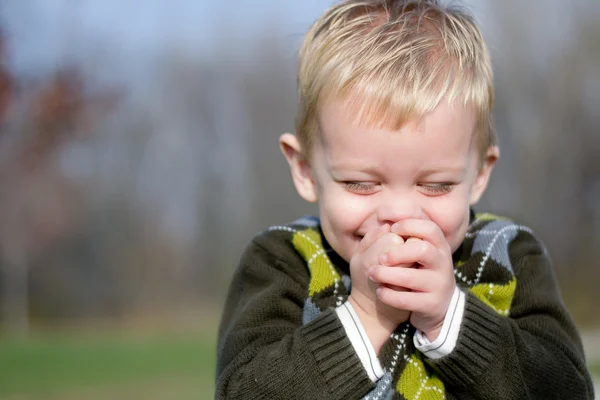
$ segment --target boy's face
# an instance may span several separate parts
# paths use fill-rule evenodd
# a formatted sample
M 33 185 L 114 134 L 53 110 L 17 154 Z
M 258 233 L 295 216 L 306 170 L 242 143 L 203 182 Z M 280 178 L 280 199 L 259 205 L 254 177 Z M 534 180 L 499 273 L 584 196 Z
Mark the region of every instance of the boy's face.
M 429 220 L 438 225 L 453 251 L 457 249 L 465 236 L 469 221 L 469 206 L 477 202 L 486 187 L 492 167 L 498 156 L 498 148 L 490 148 L 482 168 L 478 168 L 474 130 L 476 119 L 475 111 L 470 107 L 443 102 L 432 112 L 419 121 L 411 121 L 398 131 L 374 128 L 359 124 L 344 101 L 327 102 L 319 109 L 320 137 L 315 143 L 309 164 L 303 157 L 295 136 L 288 134 L 281 136 L 281 146 L 290 164 L 295 184 L 301 196 L 311 202 L 318 201 L 322 228 L 327 240 L 335 251 L 348 262 L 365 233 L 381 226 L 412 218 Z

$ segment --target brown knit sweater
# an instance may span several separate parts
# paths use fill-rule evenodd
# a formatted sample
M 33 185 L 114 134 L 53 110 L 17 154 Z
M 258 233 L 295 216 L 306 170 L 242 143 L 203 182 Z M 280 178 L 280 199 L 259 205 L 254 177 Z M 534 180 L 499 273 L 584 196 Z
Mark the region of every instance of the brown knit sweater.
M 285 226 L 273 227 L 254 238 L 244 253 L 231 284 L 219 332 L 216 399 L 530 399 L 594 399 L 593 388 L 586 366 L 580 339 L 573 322 L 563 304 L 549 258 L 543 246 L 527 228 L 485 213 L 473 221 L 460 248 L 454 254 L 456 283 L 467 294 L 465 312 L 455 349 L 448 355 L 436 360 L 429 359 L 414 348 L 412 338 L 415 330 L 409 323 L 401 324 L 378 354 L 386 375 L 375 384 L 370 381 L 333 308 L 346 300 L 351 288 L 348 265 L 326 243 L 316 219 L 306 218 Z

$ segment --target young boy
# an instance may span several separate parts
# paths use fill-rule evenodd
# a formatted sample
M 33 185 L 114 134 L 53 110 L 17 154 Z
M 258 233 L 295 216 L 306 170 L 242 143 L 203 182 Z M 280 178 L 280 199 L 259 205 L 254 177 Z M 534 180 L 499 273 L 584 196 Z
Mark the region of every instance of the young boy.
M 592 399 L 593 391 L 578 333 L 563 304 L 545 248 L 528 228 L 488 214 L 476 215 L 470 210 L 483 193 L 499 154 L 490 120 L 493 92 L 490 59 L 480 32 L 466 12 L 444 6 L 435 1 L 368 0 L 341 2 L 325 12 L 307 33 L 299 58 L 299 108 L 295 135 L 283 134 L 279 140 L 300 197 L 319 204 L 319 218 L 306 217 L 288 225 L 272 227 L 255 238 L 244 253 L 231 285 L 219 333 L 216 398 L 263 399 L 522 399 Z

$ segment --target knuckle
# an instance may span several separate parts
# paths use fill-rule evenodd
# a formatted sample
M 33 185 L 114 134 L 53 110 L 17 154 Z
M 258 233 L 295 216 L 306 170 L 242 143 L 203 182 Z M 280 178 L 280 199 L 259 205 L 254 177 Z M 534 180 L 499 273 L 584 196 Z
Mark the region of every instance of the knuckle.
M 429 236 L 434 235 L 437 233 L 438 229 L 437 225 L 433 224 L 428 224 L 426 228 L 425 229 L 425 233 Z
M 415 279 L 414 278 L 411 274 L 406 273 L 406 269 L 402 269 L 397 271 L 397 275 L 399 286 L 408 287 L 413 287 Z
M 380 292 L 379 297 L 381 301 L 389 305 L 396 306 L 398 300 L 394 293 L 393 289 L 384 286 Z
M 370 273 L 371 277 L 377 281 L 381 280 L 383 278 L 382 274 L 383 274 L 382 268 L 378 267 L 373 267 L 373 268 Z
M 428 243 L 424 241 L 420 241 L 420 242 L 415 244 L 416 248 L 416 252 L 419 257 L 422 257 L 427 254 L 427 253 L 429 249 Z
M 393 224 L 395 225 L 392 226 L 392 230 L 397 233 L 397 232 L 401 232 L 404 230 L 404 226 L 405 222 L 403 221 L 399 221 Z
M 403 243 L 403 241 L 401 237 L 394 233 L 390 232 L 386 234 L 386 237 L 389 242 L 394 245 L 398 245 Z
M 394 290 L 386 286 L 381 286 L 381 288 L 379 292 L 379 297 L 381 301 L 387 304 L 391 305 L 395 305 L 397 298 L 396 298 Z
M 380 286 L 378 291 L 377 295 L 380 300 L 385 303 L 388 303 L 389 299 L 389 294 L 390 296 L 391 289 L 388 288 L 384 286 Z
M 391 265 L 396 265 L 400 260 L 400 255 L 398 250 L 396 249 L 390 249 L 387 254 L 388 254 L 388 264 Z
M 408 304 L 405 296 L 397 295 L 393 300 L 393 304 L 396 308 L 401 309 L 409 309 Z

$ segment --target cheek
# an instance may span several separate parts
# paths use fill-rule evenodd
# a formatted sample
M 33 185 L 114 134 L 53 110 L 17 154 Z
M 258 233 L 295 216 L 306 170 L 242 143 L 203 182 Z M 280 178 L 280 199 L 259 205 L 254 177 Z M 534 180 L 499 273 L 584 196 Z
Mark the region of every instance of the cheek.
M 448 231 L 447 235 L 447 239 L 453 252 L 458 248 L 464 239 L 465 234 L 466 234 L 469 222 L 469 211 L 467 207 L 462 213 L 458 213 L 455 220 L 452 222 L 451 231 Z
M 322 196 L 319 203 L 321 223 L 325 237 L 334 250 L 344 259 L 349 262 L 352 255 L 359 244 L 360 240 L 356 235 L 363 227 L 370 214 L 368 202 L 364 198 L 343 192 L 328 196 Z
M 469 217 L 469 209 L 467 199 L 463 196 L 458 196 L 455 198 L 449 198 L 445 201 L 438 204 L 432 208 L 432 212 L 428 213 L 430 217 L 441 229 L 453 252 L 459 247 L 463 240 L 468 227 Z
M 353 195 L 346 192 L 332 193 L 328 196 L 323 197 L 320 205 L 322 218 L 324 216 L 336 230 L 344 231 L 342 233 L 349 233 L 359 229 L 365 220 L 370 214 L 369 204 L 366 197 Z

